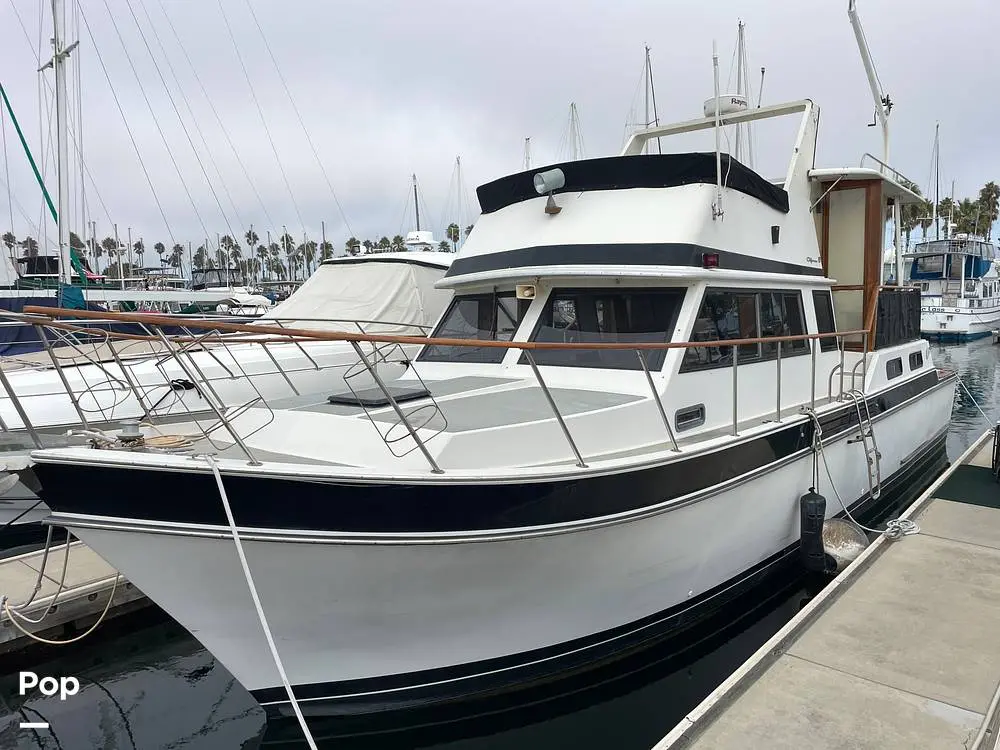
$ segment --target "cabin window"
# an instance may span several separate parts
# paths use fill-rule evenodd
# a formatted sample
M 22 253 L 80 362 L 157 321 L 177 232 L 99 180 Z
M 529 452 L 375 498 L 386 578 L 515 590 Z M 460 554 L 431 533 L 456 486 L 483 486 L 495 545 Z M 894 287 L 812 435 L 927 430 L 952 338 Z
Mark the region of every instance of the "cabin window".
M 805 330 L 801 299 L 799 292 L 726 290 L 710 290 L 706 293 L 689 341 L 720 341 L 762 337 L 804 335 Z M 685 351 L 681 372 L 732 365 L 731 346 L 690 348 Z M 738 354 L 740 362 L 763 361 L 777 357 L 777 343 L 739 345 Z M 804 341 L 782 342 L 782 357 L 808 352 L 808 342 Z
M 816 290 L 812 293 L 817 323 L 817 333 L 831 333 L 836 331 L 832 297 L 832 292 Z M 820 339 L 820 351 L 830 351 L 838 348 L 838 340 L 834 337 Z
M 924 277 L 939 276 L 944 272 L 944 255 L 933 255 L 931 256 L 922 256 L 915 259 L 913 276 L 919 275 Z
M 918 351 L 919 352 L 914 352 L 909 355 L 909 367 L 911 371 L 920 369 L 923 365 L 923 360 L 922 353 Z
M 514 334 L 531 300 L 517 300 L 513 292 L 456 295 L 431 337 L 476 340 L 510 341 Z M 426 346 L 419 356 L 418 361 L 442 361 L 488 363 L 500 363 L 508 350 L 500 347 L 436 346 Z
M 531 340 L 539 342 L 598 343 L 666 343 L 670 340 L 684 295 L 685 289 L 582 289 L 555 289 L 550 293 Z M 538 349 L 532 353 L 538 365 L 638 370 L 642 366 L 634 350 L 552 350 Z M 650 370 L 660 370 L 666 357 L 666 349 L 644 351 L 644 356 Z M 520 364 L 527 364 L 527 357 L 522 354 Z
M 897 357 L 886 362 L 886 371 L 887 379 L 893 379 L 902 375 L 903 373 L 901 358 Z

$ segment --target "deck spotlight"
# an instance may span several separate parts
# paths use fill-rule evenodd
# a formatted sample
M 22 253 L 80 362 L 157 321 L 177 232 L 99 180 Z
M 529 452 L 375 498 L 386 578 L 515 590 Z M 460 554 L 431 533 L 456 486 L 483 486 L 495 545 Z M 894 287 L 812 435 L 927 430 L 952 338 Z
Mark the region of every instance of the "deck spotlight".
M 565 176 L 562 170 L 558 168 L 555 168 L 544 172 L 536 173 L 533 178 L 534 186 L 539 195 L 549 194 L 545 206 L 545 214 L 554 215 L 559 213 L 562 209 L 555 202 L 552 194 L 554 190 L 564 187 L 565 183 Z

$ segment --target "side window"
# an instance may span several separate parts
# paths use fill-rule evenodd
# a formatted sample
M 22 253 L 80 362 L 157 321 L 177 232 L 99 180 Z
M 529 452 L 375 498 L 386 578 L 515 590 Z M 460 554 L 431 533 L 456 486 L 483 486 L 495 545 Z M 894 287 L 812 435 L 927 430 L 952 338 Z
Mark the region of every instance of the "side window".
M 897 357 L 886 362 L 886 369 L 887 379 L 892 379 L 900 376 L 903 374 L 903 370 L 901 358 Z
M 681 288 L 623 289 L 582 288 L 584 289 L 553 289 L 530 340 L 541 342 L 594 343 L 665 343 L 670 341 L 685 292 Z M 641 369 L 641 364 L 634 349 L 559 350 L 537 349 L 533 355 L 538 365 L 619 369 Z M 645 351 L 646 365 L 652 370 L 661 369 L 666 356 L 665 348 Z M 524 363 L 528 360 L 523 355 L 518 362 Z
M 700 341 L 720 341 L 753 338 L 759 337 L 755 292 L 728 292 L 708 290 L 689 340 L 693 342 Z M 731 347 L 692 347 L 686 350 L 682 365 L 682 370 L 702 369 L 731 364 Z M 760 346 L 756 344 L 739 345 L 738 355 L 740 363 L 760 359 Z
M 836 331 L 831 291 L 814 290 L 813 299 L 818 328 L 817 333 L 831 333 Z M 838 348 L 838 343 L 835 337 L 820 339 L 820 351 L 830 351 Z
M 510 341 L 526 309 L 512 292 L 454 296 L 449 308 L 432 334 L 433 338 Z M 508 350 L 501 348 L 484 348 L 457 346 L 426 346 L 417 358 L 422 361 L 447 361 L 489 363 L 501 363 Z
M 707 290 L 689 340 L 708 342 L 755 338 L 794 336 L 806 334 L 801 296 L 798 292 L 775 291 Z M 687 348 L 681 367 L 682 372 L 732 365 L 732 348 L 723 344 L 718 347 Z M 740 344 L 738 356 L 740 363 L 772 359 L 777 356 L 778 342 L 764 342 L 760 344 Z M 808 352 L 809 346 L 806 340 L 781 343 L 782 357 Z
M 776 336 L 774 337 L 801 335 L 806 333 L 800 295 L 796 293 L 776 292 L 761 292 L 759 296 L 761 333 L 762 337 Z M 806 351 L 809 345 L 805 339 L 791 342 L 783 342 L 781 348 L 782 356 Z M 763 343 L 764 357 L 777 357 L 778 343 Z
M 909 355 L 909 367 L 911 371 L 920 369 L 923 365 L 923 360 L 922 353 L 918 351 L 919 352 L 914 352 Z

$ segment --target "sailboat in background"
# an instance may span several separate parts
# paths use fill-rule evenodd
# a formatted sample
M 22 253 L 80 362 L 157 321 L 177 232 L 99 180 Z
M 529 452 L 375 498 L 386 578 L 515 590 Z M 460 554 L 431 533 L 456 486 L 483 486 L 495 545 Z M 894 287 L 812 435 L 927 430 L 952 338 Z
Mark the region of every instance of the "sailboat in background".
M 950 217 L 946 219 L 945 238 L 941 237 L 940 217 L 937 212 L 940 199 L 940 148 L 939 125 L 935 126 L 934 149 L 934 193 L 932 223 L 935 239 L 917 243 L 912 252 L 905 253 L 903 257 L 909 264 L 909 285 L 921 288 L 921 335 L 936 340 L 967 341 L 987 336 L 1000 326 L 1000 275 L 997 271 L 997 247 L 984 235 L 973 233 L 953 233 Z
M 54 253 L 37 254 L 23 260 L 24 272 L 19 274 L 12 259 L 11 265 L 18 279 L 10 288 L 0 288 L 0 310 L 18 314 L 27 306 L 56 306 L 74 309 L 106 310 L 146 308 L 152 304 L 157 311 L 174 312 L 196 309 L 200 312 L 222 312 L 237 303 L 230 288 L 182 289 L 148 284 L 148 279 L 113 279 L 94 273 L 87 263 L 70 245 L 70 171 L 67 72 L 67 61 L 80 45 L 78 41 L 67 44 L 63 35 L 64 0 L 52 0 L 53 31 L 52 36 L 53 56 L 38 73 L 52 69 L 54 77 L 57 195 L 54 204 L 5 92 L 1 92 L 3 104 L 14 125 L 51 217 L 57 228 L 58 248 Z M 43 348 L 33 329 L 15 322 L 0 323 L 0 355 L 19 354 L 37 351 Z M 122 324 L 96 324 L 103 330 L 119 330 Z M 271 301 L 261 297 L 266 308 Z M 133 333 L 136 326 L 126 326 Z

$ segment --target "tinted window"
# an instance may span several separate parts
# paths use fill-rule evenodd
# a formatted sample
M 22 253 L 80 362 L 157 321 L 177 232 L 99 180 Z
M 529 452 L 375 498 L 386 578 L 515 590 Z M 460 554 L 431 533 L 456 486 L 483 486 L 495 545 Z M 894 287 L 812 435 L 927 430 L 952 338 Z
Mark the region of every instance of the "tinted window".
M 611 289 L 555 289 L 549 297 L 531 340 L 541 342 L 595 343 L 664 343 L 669 342 L 684 293 L 683 289 L 630 290 Z M 538 365 L 628 369 L 642 369 L 635 350 L 534 350 L 533 355 Z M 667 350 L 647 350 L 644 355 L 651 371 L 662 367 Z M 528 360 L 522 354 L 521 364 Z
M 513 292 L 456 296 L 432 335 L 435 338 L 451 338 L 456 339 L 510 341 L 530 301 L 516 299 Z M 417 359 L 423 361 L 450 361 L 488 363 L 497 363 L 503 360 L 507 350 L 502 348 L 488 348 L 457 346 L 426 346 Z
M 903 369 L 901 359 L 897 357 L 886 362 L 886 372 L 888 380 L 901 376 L 903 372 Z
M 710 290 L 706 293 L 689 341 L 722 341 L 750 338 L 804 335 L 805 329 L 801 298 L 798 292 L 723 290 Z M 691 348 L 686 351 L 681 370 L 685 371 L 731 365 L 731 347 L 724 346 Z M 771 359 L 777 356 L 777 343 L 739 345 L 739 362 Z M 781 343 L 782 357 L 808 352 L 808 343 L 803 341 Z
M 921 352 L 914 352 L 909 355 L 909 364 L 910 370 L 915 370 L 920 369 L 923 365 L 923 360 Z
M 818 328 L 817 333 L 830 333 L 836 331 L 831 291 L 813 291 L 813 299 Z M 829 351 L 838 348 L 838 342 L 835 337 L 820 339 L 820 351 Z

